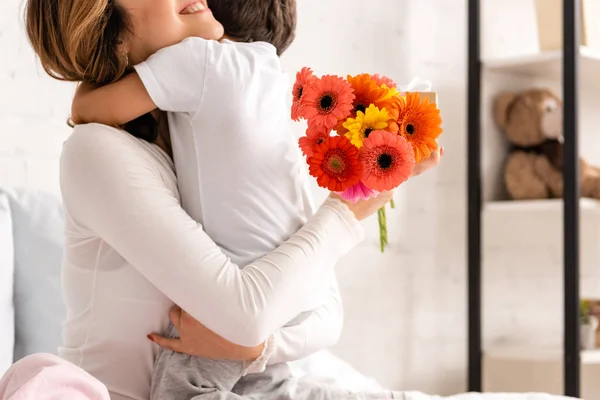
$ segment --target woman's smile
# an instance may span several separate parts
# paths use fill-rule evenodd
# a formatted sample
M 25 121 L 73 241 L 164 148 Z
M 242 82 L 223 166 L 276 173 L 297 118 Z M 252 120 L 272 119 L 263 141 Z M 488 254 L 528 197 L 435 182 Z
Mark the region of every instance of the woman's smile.
M 210 10 L 207 6 L 203 1 L 197 1 L 197 0 L 190 4 L 187 4 L 180 12 L 180 14 L 188 15 L 191 14 L 197 14 L 201 13 L 210 12 Z

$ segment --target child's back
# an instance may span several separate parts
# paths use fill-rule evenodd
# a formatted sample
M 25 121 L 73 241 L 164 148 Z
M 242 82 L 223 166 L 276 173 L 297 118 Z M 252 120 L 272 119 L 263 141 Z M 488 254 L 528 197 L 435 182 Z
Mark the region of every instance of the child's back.
M 188 38 L 181 44 L 162 50 L 170 54 L 161 54 L 136 68 L 155 102 L 162 108 L 179 108 L 188 112 L 169 113 L 173 151 L 183 206 L 194 219 L 201 223 L 208 234 L 238 264 L 243 266 L 274 249 L 302 226 L 311 211 L 303 165 L 297 145 L 291 133 L 288 100 L 290 94 L 288 77 L 281 69 L 275 46 L 262 42 L 251 43 L 211 42 L 196 38 Z M 197 63 L 198 69 L 193 79 L 178 77 L 165 81 L 164 77 L 169 74 L 168 64 L 174 60 L 185 63 L 186 57 L 195 57 L 206 55 L 203 63 Z M 176 99 L 185 103 L 168 106 Z M 154 75 L 162 77 L 159 84 L 153 79 Z M 186 97 L 181 92 L 195 92 Z

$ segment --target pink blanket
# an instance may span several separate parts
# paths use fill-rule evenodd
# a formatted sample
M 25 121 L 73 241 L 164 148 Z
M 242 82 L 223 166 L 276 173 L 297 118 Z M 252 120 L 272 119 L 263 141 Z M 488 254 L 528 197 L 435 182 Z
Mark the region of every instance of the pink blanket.
M 20 360 L 11 367 L 0 381 L 0 400 L 110 400 L 107 388 L 99 381 L 81 369 L 53 355 L 47 354 L 35 354 Z

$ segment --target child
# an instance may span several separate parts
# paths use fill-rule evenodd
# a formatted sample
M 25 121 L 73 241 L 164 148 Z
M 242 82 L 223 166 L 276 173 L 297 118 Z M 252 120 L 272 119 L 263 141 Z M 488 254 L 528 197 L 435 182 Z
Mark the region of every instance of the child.
M 78 120 L 121 125 L 155 108 L 167 110 L 174 158 L 183 207 L 236 264 L 244 266 L 274 249 L 302 226 L 313 211 L 307 190 L 303 163 L 295 140 L 290 133 L 289 99 L 291 95 L 289 78 L 282 71 L 278 57 L 293 41 L 296 19 L 296 0 L 210 0 L 215 15 L 224 25 L 228 40 L 217 42 L 194 37 L 160 50 L 146 61 L 134 67 L 136 71 L 119 82 L 79 95 L 73 108 Z M 239 362 L 203 359 L 160 349 L 156 360 L 151 397 L 157 400 L 174 400 L 240 398 L 239 395 L 267 398 L 347 399 L 351 394 L 337 388 L 306 382 L 300 385 L 291 379 L 289 369 L 285 363 L 265 367 L 266 356 L 249 366 Z M 324 278 L 312 298 L 314 307 L 286 326 L 301 324 L 306 317 L 327 318 L 330 309 L 341 320 L 341 304 L 334 275 Z M 296 344 L 291 336 L 279 338 L 290 348 L 304 345 L 304 331 Z M 126 98 L 131 105 L 129 109 L 115 109 L 112 100 L 117 97 Z M 331 332 L 318 332 L 330 342 L 335 342 L 340 331 L 338 326 Z M 267 341 L 264 354 L 273 353 L 274 341 L 273 337 Z M 168 334 L 173 336 L 177 334 L 171 325 Z M 379 394 L 377 398 L 388 397 L 389 393 Z

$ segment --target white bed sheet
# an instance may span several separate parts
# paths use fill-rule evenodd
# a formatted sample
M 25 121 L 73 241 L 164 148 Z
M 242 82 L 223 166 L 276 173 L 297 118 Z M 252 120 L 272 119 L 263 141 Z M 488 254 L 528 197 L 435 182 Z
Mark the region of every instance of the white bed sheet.
M 539 393 L 468 393 L 445 397 L 435 396 L 425 394 L 416 392 L 411 392 L 406 394 L 405 400 L 574 400 L 574 399 L 561 396 Z
M 313 377 L 326 380 L 353 391 L 377 391 L 383 389 L 377 381 L 363 375 L 350 365 L 327 351 L 322 351 L 302 360 L 291 363 L 293 374 L 298 377 L 303 377 L 309 375 Z M 445 396 L 430 395 L 419 392 L 405 392 L 405 400 L 573 400 L 572 398 L 540 393 L 467 393 L 450 396 Z

